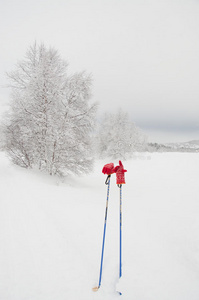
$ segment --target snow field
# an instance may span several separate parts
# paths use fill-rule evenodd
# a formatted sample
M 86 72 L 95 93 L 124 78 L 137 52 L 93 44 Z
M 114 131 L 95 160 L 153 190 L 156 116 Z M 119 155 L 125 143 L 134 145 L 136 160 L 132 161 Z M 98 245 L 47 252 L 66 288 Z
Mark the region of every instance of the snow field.
M 112 161 L 98 161 L 92 174 L 80 177 L 69 177 L 63 181 L 13 166 L 1 152 L 0 159 L 0 188 L 1 192 L 0 207 L 0 299 L 5 300 L 104 300 L 120 299 L 131 300 L 199 300 L 199 197 L 198 172 L 199 155 L 192 153 L 160 153 L 146 154 L 123 163 L 126 170 L 126 185 L 122 186 L 123 200 L 123 278 L 118 283 L 119 271 L 119 189 L 115 183 L 115 174 L 111 178 L 110 193 L 104 259 L 102 279 L 102 285 L 99 291 L 95 293 L 91 289 L 98 284 L 107 189 L 104 183 L 106 178 L 101 172 L 103 165 Z M 120 297 L 116 292 L 116 286 L 124 294 Z

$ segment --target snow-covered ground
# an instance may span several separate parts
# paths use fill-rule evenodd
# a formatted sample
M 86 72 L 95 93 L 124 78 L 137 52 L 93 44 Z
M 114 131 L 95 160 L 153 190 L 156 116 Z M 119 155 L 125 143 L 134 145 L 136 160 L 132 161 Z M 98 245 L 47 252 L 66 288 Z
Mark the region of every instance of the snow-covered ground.
M 88 176 L 67 178 L 65 182 L 14 166 L 9 161 L 1 152 L 0 160 L 0 300 L 110 300 L 115 299 L 138 300 L 199 300 L 199 153 L 160 153 L 146 154 L 136 159 L 124 163 L 124 167 L 128 170 L 126 174 L 126 183 L 123 187 L 123 276 L 118 284 L 119 268 L 119 190 L 115 183 L 115 175 L 111 179 L 110 193 L 102 284 L 98 292 L 93 292 L 92 288 L 98 284 L 107 187 L 103 184 L 106 178 L 101 172 L 103 165 L 111 161 L 98 161 L 95 166 L 94 172 Z M 116 292 L 116 286 L 124 294 L 120 297 Z

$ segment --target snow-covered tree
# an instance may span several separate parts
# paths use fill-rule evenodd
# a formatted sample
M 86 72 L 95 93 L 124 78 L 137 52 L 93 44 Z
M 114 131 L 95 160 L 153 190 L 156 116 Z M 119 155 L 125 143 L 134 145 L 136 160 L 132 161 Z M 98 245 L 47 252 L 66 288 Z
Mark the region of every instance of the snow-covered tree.
M 90 135 L 95 121 L 96 105 L 89 102 L 91 95 L 91 77 L 84 72 L 67 75 L 67 64 L 53 48 L 46 48 L 43 44 L 38 46 L 36 44 L 28 49 L 25 59 L 18 63 L 16 70 L 8 74 L 12 91 L 12 101 L 4 123 L 4 130 L 6 138 L 6 151 L 14 163 L 26 168 L 37 167 L 41 170 L 44 170 L 50 174 L 64 174 L 68 172 L 78 173 L 90 171 L 92 165 L 91 144 L 91 139 Z
M 119 110 L 117 114 L 106 113 L 100 123 L 98 133 L 97 131 L 96 144 L 97 152 L 101 158 L 108 157 L 115 159 L 127 159 L 132 156 L 133 152 L 142 150 L 145 146 L 146 141 L 146 137 L 144 133 L 132 122 L 130 120 L 128 113 Z

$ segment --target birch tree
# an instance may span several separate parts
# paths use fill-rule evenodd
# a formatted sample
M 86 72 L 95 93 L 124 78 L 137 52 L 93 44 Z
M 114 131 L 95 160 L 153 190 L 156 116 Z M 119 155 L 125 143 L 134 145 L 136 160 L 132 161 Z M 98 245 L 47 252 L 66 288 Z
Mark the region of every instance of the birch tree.
M 84 72 L 68 75 L 68 65 L 53 48 L 46 48 L 43 44 L 38 46 L 36 44 L 29 48 L 24 59 L 18 63 L 15 71 L 8 73 L 10 84 L 12 91 L 12 101 L 5 120 L 4 132 L 6 137 L 6 151 L 14 163 L 26 168 L 30 168 L 35 167 L 45 171 L 50 174 L 64 174 L 72 172 L 77 174 L 91 170 L 92 166 L 91 143 L 91 133 L 95 121 L 96 103 L 90 103 L 92 78 Z
M 105 114 L 99 126 L 99 127 L 96 139 L 96 144 L 98 156 L 102 158 L 109 157 L 113 159 L 121 159 L 125 160 L 131 157 L 135 151 L 139 151 L 144 149 L 146 141 L 146 137 L 140 128 L 139 128 L 132 122 L 130 120 L 128 113 L 119 110 L 116 114 L 108 113 Z

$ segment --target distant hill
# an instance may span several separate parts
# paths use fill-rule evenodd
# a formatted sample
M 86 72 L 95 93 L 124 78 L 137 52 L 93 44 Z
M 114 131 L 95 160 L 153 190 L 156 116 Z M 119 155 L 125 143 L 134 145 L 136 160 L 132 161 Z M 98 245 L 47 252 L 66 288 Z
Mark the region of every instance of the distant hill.
M 199 140 L 193 140 L 191 141 L 187 142 L 190 144 L 199 145 Z
M 148 143 L 147 145 L 148 149 L 146 149 L 150 152 L 199 152 L 199 140 L 193 140 L 186 142 L 168 143 Z

